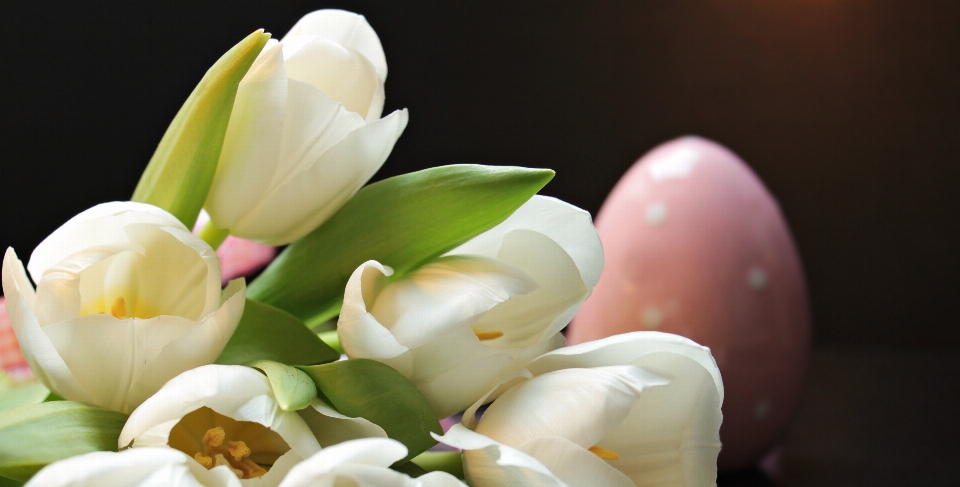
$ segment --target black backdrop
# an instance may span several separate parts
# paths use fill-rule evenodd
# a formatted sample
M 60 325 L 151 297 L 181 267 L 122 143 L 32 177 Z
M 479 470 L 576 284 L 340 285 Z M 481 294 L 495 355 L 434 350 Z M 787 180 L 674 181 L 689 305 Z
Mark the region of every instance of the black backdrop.
M 389 65 L 386 111 L 409 107 L 411 122 L 377 179 L 436 165 L 463 162 L 550 167 L 559 173 L 545 192 L 595 212 L 619 176 L 640 155 L 658 143 L 685 134 L 698 134 L 724 143 L 746 159 L 779 200 L 797 239 L 809 281 L 818 345 L 874 345 L 926 349 L 958 349 L 960 341 L 956 302 L 960 287 L 960 2 L 901 0 L 739 0 L 663 1 L 619 2 L 413 1 L 273 2 L 184 2 L 164 5 L 141 2 L 0 3 L 4 39 L 0 55 L 0 246 L 13 245 L 25 260 L 37 242 L 71 216 L 101 201 L 128 199 L 143 168 L 172 117 L 209 65 L 243 36 L 261 26 L 280 36 L 305 12 L 334 6 L 364 14 L 382 38 Z

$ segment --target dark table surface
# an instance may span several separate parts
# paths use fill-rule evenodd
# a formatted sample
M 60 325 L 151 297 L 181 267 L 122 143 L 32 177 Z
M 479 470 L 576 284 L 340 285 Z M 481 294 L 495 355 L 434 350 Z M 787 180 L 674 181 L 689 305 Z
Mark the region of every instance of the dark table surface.
M 770 486 L 960 486 L 960 352 L 884 349 L 821 348 L 814 351 L 804 395 L 796 419 L 779 450 L 779 458 L 777 471 L 758 469 L 722 474 L 718 482 L 719 487 Z

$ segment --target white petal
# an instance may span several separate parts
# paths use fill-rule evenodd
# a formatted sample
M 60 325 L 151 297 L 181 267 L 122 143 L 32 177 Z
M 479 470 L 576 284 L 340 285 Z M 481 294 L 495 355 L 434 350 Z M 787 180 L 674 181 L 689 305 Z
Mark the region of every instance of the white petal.
M 73 457 L 50 464 L 37 473 L 26 485 L 32 487 L 98 487 L 106 485 L 118 487 L 151 487 L 155 486 L 188 487 L 239 487 L 240 483 L 234 474 L 221 467 L 208 471 L 181 452 L 168 448 L 145 448 L 124 451 L 119 453 L 111 452 L 95 452 Z
M 433 435 L 435 439 L 445 444 L 464 450 L 464 464 L 467 483 L 474 487 L 500 487 L 504 486 L 531 487 L 568 487 L 565 483 L 555 476 L 541 463 L 534 458 L 514 448 L 500 444 L 485 436 L 474 432 L 456 423 L 444 436 Z
M 387 434 L 381 427 L 364 418 L 353 418 L 343 415 L 327 405 L 321 399 L 316 399 L 311 403 L 311 407 L 299 411 L 300 415 L 311 429 L 321 446 L 325 448 L 345 441 L 363 438 L 386 438 Z
M 566 439 L 557 437 L 542 437 L 529 440 L 521 445 L 518 449 L 531 456 L 548 468 L 552 474 L 556 476 L 571 487 L 592 487 L 600 485 L 606 487 L 635 487 L 634 481 L 610 465 L 615 461 L 608 463 L 586 449 Z
M 417 478 L 417 479 L 423 487 L 466 487 L 466 484 L 465 484 L 449 473 L 438 471 L 434 471 Z
M 301 238 L 331 216 L 371 178 L 385 161 L 406 126 L 408 118 L 406 110 L 399 110 L 380 120 L 368 124 L 353 131 L 337 144 L 322 154 L 311 167 L 283 184 L 276 186 L 266 198 L 233 229 L 236 236 L 272 245 L 282 245 Z
M 505 336 L 490 343 L 501 348 L 523 348 L 532 346 L 554 335 L 567 325 L 589 294 L 589 290 L 582 282 L 575 263 L 560 245 L 544 234 L 528 230 L 513 230 L 504 236 L 497 255 L 498 259 L 517 267 L 532 277 L 540 286 L 537 291 L 516 297 L 492 310 L 481 318 L 474 326 L 478 330 L 502 330 Z
M 136 447 L 162 446 L 167 444 L 171 430 L 184 416 L 202 407 L 207 407 L 218 413 L 236 420 L 256 422 L 274 431 L 284 439 L 294 453 L 302 458 L 306 458 L 320 450 L 320 446 L 303 420 L 295 413 L 281 410 L 272 395 L 272 390 L 265 376 L 251 368 L 239 366 L 206 365 L 186 372 L 171 380 L 133 412 L 121 432 L 118 444 L 122 447 L 131 444 Z
M 284 121 L 288 107 L 288 84 L 282 56 L 282 48 L 276 43 L 263 49 L 253 65 L 240 83 L 225 137 L 216 174 L 204 206 L 210 214 L 215 227 L 232 229 L 255 205 L 270 188 L 264 183 L 271 181 L 277 171 L 284 128 Z
M 536 283 L 518 269 L 497 260 L 472 257 L 449 257 L 436 260 L 399 280 L 384 287 L 373 304 L 371 314 L 393 333 L 399 343 L 411 348 L 419 346 L 436 337 L 461 329 L 474 322 L 487 311 L 517 294 L 523 294 L 536 290 Z
M 614 366 L 588 369 L 567 369 L 544 374 L 508 390 L 487 409 L 475 430 L 503 444 L 516 447 L 535 438 L 553 436 L 565 438 L 585 448 L 595 445 L 625 418 L 646 388 L 664 384 L 664 379 L 640 367 L 626 366 Z
M 355 466 L 378 467 L 388 473 L 384 475 L 401 475 L 386 468 L 407 455 L 407 448 L 395 440 L 383 438 L 369 438 L 349 441 L 325 448 L 311 457 L 303 461 L 291 470 L 281 484 L 281 487 L 304 487 L 316 485 L 320 479 L 332 474 L 341 473 L 349 477 L 351 472 L 343 472 L 345 467 Z
M 340 10 L 326 9 L 312 12 L 301 18 L 291 29 L 283 39 L 285 43 L 288 37 L 306 34 L 316 35 L 333 41 L 343 46 L 360 52 L 374 65 L 381 81 L 385 81 L 387 74 L 387 66 L 383 49 L 378 36 L 362 15 Z
M 31 302 L 35 300 L 34 290 L 27 277 L 25 269 L 12 248 L 8 248 L 4 256 L 2 272 L 2 281 L 6 308 L 10 322 L 24 356 L 34 375 L 46 386 L 67 399 L 90 403 L 90 396 L 80 385 L 40 325 L 31 307 Z
M 356 269 L 349 279 L 345 289 L 343 306 L 339 317 L 337 330 L 340 343 L 347 355 L 353 358 L 370 358 L 387 364 L 409 378 L 412 372 L 412 360 L 408 352 L 408 348 L 398 343 L 395 337 L 368 312 L 367 302 L 373 302 L 388 281 L 387 277 L 393 274 L 393 270 L 375 261 L 367 261 Z
M 587 288 L 592 289 L 598 281 L 603 265 L 603 255 L 601 243 L 589 213 L 562 201 L 550 197 L 535 195 L 502 223 L 453 250 L 450 254 L 466 254 L 495 256 L 499 250 L 503 237 L 514 230 L 529 230 L 541 233 L 556 241 L 570 256 L 576 264 Z
M 311 40 L 306 42 L 298 41 L 295 51 L 288 48 L 286 41 L 281 44 L 285 47 L 285 65 L 290 79 L 308 83 L 321 90 L 331 98 L 340 103 L 347 109 L 366 119 L 376 92 L 382 91 L 382 82 L 379 78 L 375 68 L 367 58 L 357 51 L 347 48 L 327 39 L 312 36 Z
M 75 216 L 55 231 L 36 247 L 31 256 L 28 268 L 35 281 L 39 281 L 46 270 L 72 254 L 89 248 L 115 244 L 127 240 L 125 226 L 134 223 L 152 223 L 157 225 L 185 228 L 174 216 L 159 208 L 147 204 L 131 202 L 112 202 L 98 205 Z
M 536 376 L 551 371 L 567 368 L 576 368 L 631 364 L 644 365 L 636 361 L 650 354 L 663 353 L 679 354 L 693 360 L 704 368 L 712 377 L 721 402 L 723 398 L 723 385 L 719 370 L 709 349 L 681 336 L 667 333 L 647 331 L 621 334 L 552 351 L 538 358 L 526 367 Z

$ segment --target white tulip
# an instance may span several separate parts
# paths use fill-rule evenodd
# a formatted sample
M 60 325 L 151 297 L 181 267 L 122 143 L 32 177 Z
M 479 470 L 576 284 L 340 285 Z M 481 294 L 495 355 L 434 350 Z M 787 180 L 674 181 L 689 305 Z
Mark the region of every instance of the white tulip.
M 208 470 L 181 452 L 168 448 L 145 448 L 127 450 L 120 452 L 93 452 L 58 461 L 43 468 L 27 482 L 26 487 L 240 487 L 240 482 L 232 471 L 223 466 Z
M 64 398 L 94 404 L 125 413 L 131 411 L 171 378 L 188 369 L 213 362 L 218 357 L 237 326 L 244 309 L 244 280 L 234 280 L 221 292 L 219 260 L 211 247 L 188 231 L 174 216 L 154 206 L 130 202 L 116 202 L 98 205 L 74 217 L 44 240 L 34 251 L 27 266 L 38 287 L 34 291 L 22 264 L 11 247 L 4 256 L 2 280 L 9 317 L 27 362 L 40 381 Z
M 463 483 L 450 474 L 443 472 L 432 472 L 415 479 L 387 467 L 406 456 L 407 450 L 403 444 L 391 439 L 372 438 L 347 441 L 325 449 L 292 468 L 279 487 L 335 487 L 348 485 L 355 487 L 467 487 Z
M 339 10 L 320 10 L 303 17 L 280 42 L 270 40 L 241 82 L 229 122 L 215 178 L 205 205 L 214 227 L 229 230 L 232 235 L 272 245 L 283 245 L 306 235 L 336 212 L 383 164 L 409 120 L 406 110 L 396 111 L 381 119 L 387 66 L 379 38 L 362 16 Z
M 636 332 L 556 350 L 537 358 L 526 369 L 534 378 L 511 380 L 500 387 L 511 387 L 489 406 L 478 423 L 473 417 L 484 397 L 466 412 L 463 423 L 450 429 L 439 441 L 463 450 L 467 480 L 475 487 L 502 486 L 537 486 L 574 487 L 600 485 L 618 487 L 674 486 L 695 487 L 715 485 L 723 389 L 718 369 L 708 349 L 682 337 L 653 332 Z
M 294 465 L 320 451 L 321 447 L 298 412 L 281 410 L 267 378 L 255 369 L 242 366 L 208 365 L 185 372 L 170 381 L 131 414 L 119 437 L 119 447 L 171 447 L 185 453 L 207 468 L 227 465 L 248 486 L 276 486 Z
M 371 260 L 355 270 L 347 285 L 338 326 L 340 342 L 349 357 L 374 359 L 391 366 L 413 381 L 440 418 L 465 409 L 497 383 L 501 376 L 521 367 L 540 354 L 562 346 L 565 338 L 559 333 L 582 304 L 597 281 L 602 267 L 602 248 L 588 213 L 554 198 L 535 196 L 505 221 L 444 256 L 395 281 L 390 281 L 391 268 Z

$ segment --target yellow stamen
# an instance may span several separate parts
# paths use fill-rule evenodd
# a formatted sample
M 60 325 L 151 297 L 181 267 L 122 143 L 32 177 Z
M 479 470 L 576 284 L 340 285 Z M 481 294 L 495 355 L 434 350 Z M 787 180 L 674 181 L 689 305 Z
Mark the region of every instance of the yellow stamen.
M 125 299 L 122 297 L 117 297 L 110 309 L 110 314 L 116 318 L 121 319 L 126 318 L 126 310 Z
M 216 427 L 207 430 L 202 439 L 204 445 L 209 448 L 213 448 L 220 447 L 225 439 L 225 430 L 221 427 Z
M 234 467 L 242 471 L 244 479 L 257 478 L 261 477 L 267 473 L 267 470 L 248 459 L 245 459 L 232 464 Z
M 474 330 L 475 334 L 479 339 L 479 340 L 484 341 L 496 339 L 501 337 L 505 334 L 503 332 L 494 330 L 490 331 Z
M 604 460 L 616 460 L 620 458 L 620 455 L 612 451 L 603 448 L 599 446 L 593 445 L 588 450 L 592 453 Z
M 242 441 L 229 441 L 228 444 L 228 450 L 232 457 L 233 456 L 234 460 L 238 461 L 250 455 L 252 450 Z
M 214 462 L 212 458 L 201 453 L 197 452 L 194 456 L 195 460 L 206 468 L 209 469 L 213 468 Z

